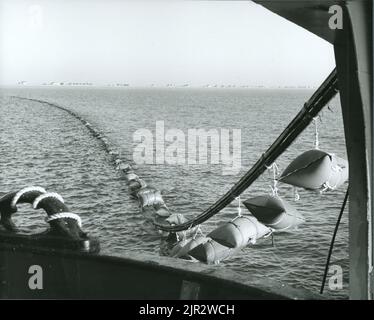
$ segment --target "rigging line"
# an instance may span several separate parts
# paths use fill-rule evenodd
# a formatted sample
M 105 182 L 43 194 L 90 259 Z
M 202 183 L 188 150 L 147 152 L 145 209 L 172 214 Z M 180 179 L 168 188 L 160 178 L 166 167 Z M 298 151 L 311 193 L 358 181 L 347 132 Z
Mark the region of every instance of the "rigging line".
M 341 220 L 346 204 L 349 194 L 349 188 L 348 186 L 342 205 L 337 221 L 335 227 L 333 235 L 331 241 L 327 258 L 324 273 L 321 287 L 320 292 L 320 294 L 323 294 L 324 289 L 328 271 L 331 257 L 335 241 L 336 236 Z
M 219 212 L 232 202 L 235 198 L 246 190 L 266 169 L 270 165 L 285 151 L 306 127 L 310 124 L 313 119 L 329 102 L 338 92 L 338 85 L 337 72 L 335 68 L 307 102 L 301 110 L 269 148 L 243 177 L 225 194 L 221 198 L 195 218 L 184 223 L 176 225 L 167 225 L 160 223 L 154 222 L 155 226 L 164 231 L 173 232 L 178 232 L 197 225 L 207 220 Z
M 318 150 L 319 150 L 319 139 L 318 122 L 318 116 L 313 119 L 313 120 L 315 127 L 315 149 Z

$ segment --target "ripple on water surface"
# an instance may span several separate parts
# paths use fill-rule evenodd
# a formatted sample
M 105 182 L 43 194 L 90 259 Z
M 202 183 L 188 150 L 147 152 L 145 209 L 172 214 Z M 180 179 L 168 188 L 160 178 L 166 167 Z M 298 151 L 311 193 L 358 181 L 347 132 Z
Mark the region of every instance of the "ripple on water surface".
M 12 94 L 30 98 L 43 99 L 63 106 L 81 115 L 104 133 L 120 149 L 124 157 L 131 159 L 133 144 L 132 138 L 134 131 L 140 128 L 154 129 L 156 120 L 164 119 L 166 129 L 171 128 L 240 128 L 242 137 L 242 171 L 237 175 L 223 176 L 221 166 L 182 166 L 146 165 L 138 166 L 137 173 L 164 192 L 164 197 L 171 210 L 190 216 L 196 215 L 206 208 L 234 183 L 257 159 L 283 129 L 306 99 L 311 95 L 311 91 L 223 90 L 152 90 L 130 89 L 120 90 L 98 89 L 6 89 L 0 99 L 2 119 L 0 126 L 0 149 L 1 153 L 0 174 L 1 192 L 11 191 L 29 185 L 39 185 L 62 194 L 70 209 L 82 217 L 84 229 L 100 238 L 103 254 L 120 255 L 128 251 L 143 251 L 159 255 L 160 240 L 146 233 L 136 202 L 128 196 L 126 184 L 120 179 L 99 143 L 78 120 L 62 110 L 40 103 L 7 97 Z M 305 217 L 307 222 L 296 231 L 275 236 L 275 248 L 268 239 L 242 251 L 236 256 L 216 267 L 245 271 L 252 278 L 266 277 L 318 292 L 329 244 L 344 193 L 344 188 L 322 196 L 300 190 L 301 200 L 293 204 Z M 342 125 L 337 101 L 335 101 L 335 113 L 326 112 L 320 130 L 321 147 L 344 157 L 345 153 Z M 345 214 L 337 238 L 332 263 L 341 265 L 346 279 L 348 275 L 348 257 L 347 253 L 348 223 Z M 16 221 L 25 231 L 34 232 L 44 227 L 43 213 L 23 207 L 16 216 Z M 309 128 L 280 159 L 278 164 L 282 168 L 299 153 L 313 146 L 313 128 Z M 266 173 L 243 195 L 243 199 L 269 192 L 270 176 Z M 203 225 L 205 232 L 234 217 L 236 208 L 234 204 L 224 209 L 222 213 Z M 345 278 L 343 290 L 325 292 L 333 297 L 346 297 L 348 282 Z M 282 185 L 280 192 L 290 202 L 293 198 L 292 189 Z

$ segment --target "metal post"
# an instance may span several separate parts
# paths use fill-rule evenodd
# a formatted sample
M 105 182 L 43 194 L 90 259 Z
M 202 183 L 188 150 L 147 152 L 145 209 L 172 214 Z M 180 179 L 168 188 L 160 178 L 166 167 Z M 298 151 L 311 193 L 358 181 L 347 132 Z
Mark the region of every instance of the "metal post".
M 344 12 L 344 27 L 337 35 L 334 46 L 340 90 L 347 149 L 350 169 L 349 230 L 349 254 L 350 258 L 349 289 L 351 299 L 371 299 L 370 274 L 373 253 L 372 222 L 373 218 L 371 209 L 372 201 L 371 193 L 372 175 L 372 82 L 372 50 L 371 46 L 372 40 L 371 11 L 371 1 L 347 1 Z

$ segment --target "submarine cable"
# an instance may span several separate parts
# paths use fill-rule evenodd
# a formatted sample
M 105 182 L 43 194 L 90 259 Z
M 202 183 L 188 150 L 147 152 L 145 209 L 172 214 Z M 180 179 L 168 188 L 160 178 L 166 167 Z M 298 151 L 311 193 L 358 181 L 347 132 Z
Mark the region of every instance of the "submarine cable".
M 267 150 L 236 184 L 225 194 L 212 205 L 193 219 L 181 224 L 175 225 L 167 225 L 155 222 L 156 227 L 163 231 L 174 232 L 181 231 L 199 225 L 218 213 L 233 201 L 260 177 L 263 173 L 294 141 L 304 130 L 330 101 L 339 92 L 337 72 L 336 67 L 312 96 L 304 105 L 304 106 L 284 130 Z

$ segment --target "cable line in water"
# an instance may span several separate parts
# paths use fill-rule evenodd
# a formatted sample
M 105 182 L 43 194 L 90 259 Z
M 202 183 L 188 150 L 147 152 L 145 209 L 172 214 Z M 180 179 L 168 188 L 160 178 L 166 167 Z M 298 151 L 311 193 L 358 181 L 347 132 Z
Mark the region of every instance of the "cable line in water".
M 243 192 L 266 171 L 269 166 L 276 161 L 276 160 L 294 141 L 314 119 L 318 114 L 338 92 L 338 81 L 336 67 L 307 102 L 297 115 L 268 149 L 245 175 L 225 194 L 212 205 L 195 218 L 182 224 L 171 226 L 156 223 L 156 226 L 163 231 L 174 232 L 185 230 L 195 226 L 204 222 L 221 211 Z

